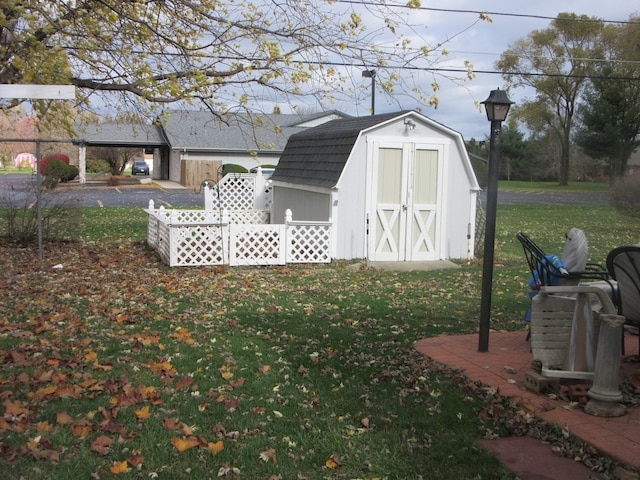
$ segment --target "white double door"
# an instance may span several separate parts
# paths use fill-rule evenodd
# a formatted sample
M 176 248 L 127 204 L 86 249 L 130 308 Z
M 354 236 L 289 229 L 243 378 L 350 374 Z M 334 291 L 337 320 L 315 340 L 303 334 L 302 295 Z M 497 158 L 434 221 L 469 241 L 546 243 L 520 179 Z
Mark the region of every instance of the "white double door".
M 443 147 L 439 145 L 431 145 L 411 143 L 378 143 L 373 148 L 372 194 L 374 206 L 373 211 L 370 215 L 370 237 L 371 259 L 375 261 L 425 261 L 438 259 L 441 246 L 441 206 L 443 167 Z

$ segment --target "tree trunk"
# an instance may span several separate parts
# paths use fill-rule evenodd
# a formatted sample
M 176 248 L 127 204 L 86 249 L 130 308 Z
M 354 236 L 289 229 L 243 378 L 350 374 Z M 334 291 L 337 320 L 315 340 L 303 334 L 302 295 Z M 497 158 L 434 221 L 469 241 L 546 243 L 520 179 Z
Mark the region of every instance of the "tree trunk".
M 564 186 L 568 185 L 570 166 L 570 147 L 568 134 L 562 141 L 561 154 L 559 174 L 560 179 L 560 185 Z

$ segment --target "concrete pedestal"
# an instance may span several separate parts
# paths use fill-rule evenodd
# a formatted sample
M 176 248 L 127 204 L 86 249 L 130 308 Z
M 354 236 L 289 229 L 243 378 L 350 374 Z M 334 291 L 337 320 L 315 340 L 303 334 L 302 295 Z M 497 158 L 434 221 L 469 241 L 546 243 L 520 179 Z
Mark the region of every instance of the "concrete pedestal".
M 619 403 L 622 399 L 622 394 L 619 388 L 620 376 L 621 344 L 620 340 L 625 319 L 622 315 L 601 315 L 601 321 L 596 354 L 593 384 L 587 395 L 591 398 L 585 407 L 585 412 L 594 416 L 611 417 L 620 416 L 626 414 L 626 408 Z

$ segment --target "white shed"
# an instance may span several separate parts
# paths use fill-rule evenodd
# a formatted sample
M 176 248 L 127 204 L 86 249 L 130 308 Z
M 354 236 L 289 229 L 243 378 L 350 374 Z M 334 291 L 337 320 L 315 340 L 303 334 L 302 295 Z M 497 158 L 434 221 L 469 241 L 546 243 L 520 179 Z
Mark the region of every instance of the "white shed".
M 290 136 L 271 180 L 273 188 L 272 221 L 284 218 L 286 209 L 291 209 L 296 220 L 333 221 L 332 257 L 338 259 L 368 259 L 372 261 L 425 261 L 464 258 L 473 256 L 477 196 L 480 189 L 469 159 L 461 134 L 414 111 L 335 120 Z

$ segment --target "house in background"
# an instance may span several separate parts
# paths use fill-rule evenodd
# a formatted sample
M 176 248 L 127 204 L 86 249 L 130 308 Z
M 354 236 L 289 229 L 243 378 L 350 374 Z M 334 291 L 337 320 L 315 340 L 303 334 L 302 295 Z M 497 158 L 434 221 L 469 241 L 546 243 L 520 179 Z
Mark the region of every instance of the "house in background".
M 283 219 L 287 209 L 292 209 L 294 218 L 321 221 L 332 220 L 332 259 L 367 259 L 373 261 L 427 261 L 445 259 L 472 258 L 474 249 L 476 206 L 479 187 L 461 135 L 454 131 L 416 112 L 409 111 L 363 117 L 340 119 L 291 135 L 271 178 L 273 189 L 272 219 Z
M 247 113 L 222 115 L 218 117 L 207 111 L 192 111 L 183 110 L 169 112 L 160 120 L 151 125 L 120 123 L 88 124 L 74 126 L 77 136 L 72 141 L 80 146 L 79 161 L 80 178 L 82 183 L 85 173 L 86 148 L 92 146 L 139 147 L 148 153 L 153 179 L 177 182 L 186 187 L 196 187 L 206 180 L 219 181 L 223 165 L 238 165 L 250 170 L 259 166 L 276 165 L 290 135 L 335 119 L 348 118 L 346 114 L 334 111 L 304 115 L 292 114 L 253 114 Z
M 205 180 L 219 181 L 223 165 L 239 165 L 249 170 L 264 165 L 276 165 L 289 137 L 294 134 L 335 119 L 348 118 L 348 115 L 335 111 L 307 115 L 289 114 L 269 114 L 247 113 L 224 114 L 218 117 L 207 111 L 183 111 L 170 111 L 161 120 L 161 132 L 168 149 L 167 157 L 154 156 L 154 171 L 161 172 L 153 178 L 173 181 L 187 187 L 199 186 Z
M 145 158 L 145 152 L 153 152 L 154 158 L 154 164 L 161 164 L 160 158 L 168 159 L 166 143 L 163 138 L 161 130 L 155 125 L 119 123 L 103 123 L 99 124 L 78 124 L 73 126 L 76 136 L 71 142 L 79 146 L 78 164 L 80 183 L 84 183 L 86 179 L 86 147 L 113 147 L 140 148 L 140 159 Z
M 627 166 L 627 175 L 640 175 L 640 148 L 637 148 L 632 154 L 628 161 Z

